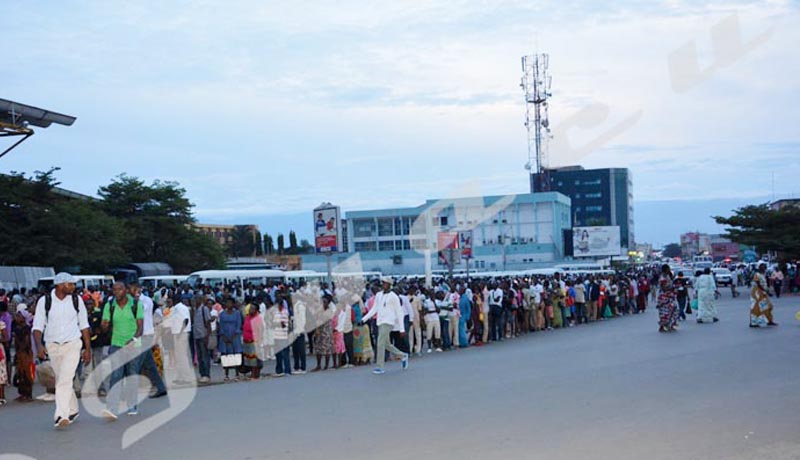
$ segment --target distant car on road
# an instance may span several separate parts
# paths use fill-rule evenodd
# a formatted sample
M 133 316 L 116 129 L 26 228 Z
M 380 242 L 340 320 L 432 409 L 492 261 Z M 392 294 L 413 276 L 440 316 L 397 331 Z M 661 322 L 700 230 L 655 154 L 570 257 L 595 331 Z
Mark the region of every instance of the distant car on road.
M 733 275 L 731 271 L 725 268 L 713 268 L 712 271 L 718 285 L 726 286 L 730 286 L 734 281 Z

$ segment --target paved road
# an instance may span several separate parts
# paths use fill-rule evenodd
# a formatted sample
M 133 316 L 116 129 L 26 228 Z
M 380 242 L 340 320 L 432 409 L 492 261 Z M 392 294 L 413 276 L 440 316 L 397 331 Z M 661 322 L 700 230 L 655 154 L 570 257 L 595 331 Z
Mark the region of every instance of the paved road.
M 198 459 L 534 459 L 684 459 L 800 459 L 800 368 L 797 364 L 800 324 L 792 318 L 800 306 L 800 298 L 779 299 L 777 314 L 780 328 L 754 331 L 747 327 L 747 299 L 720 301 L 721 323 L 710 325 L 687 323 L 675 334 L 658 334 L 655 312 L 573 329 L 536 334 L 483 348 L 434 355 L 413 361 L 411 369 L 404 373 L 395 367 L 384 376 L 376 377 L 363 368 L 272 380 L 214 386 L 201 389 L 187 410 L 155 432 L 121 451 L 123 431 L 168 406 L 165 400 L 143 402 L 141 415 L 110 424 L 84 413 L 80 422 L 65 432 L 54 432 L 50 424 L 52 406 L 41 403 L 24 406 L 12 404 L 0 410 L 0 454 L 19 453 L 38 459 L 95 458 L 146 459 L 177 458 Z

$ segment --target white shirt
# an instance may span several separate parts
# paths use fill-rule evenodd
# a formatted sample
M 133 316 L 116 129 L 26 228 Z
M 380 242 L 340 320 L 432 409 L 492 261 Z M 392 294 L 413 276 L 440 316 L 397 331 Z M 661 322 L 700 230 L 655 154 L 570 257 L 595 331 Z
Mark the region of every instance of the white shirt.
M 155 334 L 154 328 L 153 315 L 154 304 L 153 300 L 146 295 L 142 294 L 139 298 L 139 302 L 140 302 L 143 308 L 143 325 L 142 336 L 151 336 Z
M 408 296 L 406 295 L 401 295 L 399 296 L 401 303 L 401 307 L 405 316 L 408 316 L 409 318 L 413 318 L 413 310 Z
M 348 303 L 342 310 L 338 315 L 337 320 L 337 331 L 345 334 L 353 332 L 352 315 L 352 308 Z
M 500 288 L 498 288 L 490 292 L 490 297 L 489 301 L 490 305 L 495 305 L 499 306 L 502 305 L 502 301 L 504 296 L 503 290 Z
M 306 321 L 306 307 L 302 301 L 299 301 L 294 304 L 293 312 L 294 316 L 293 327 L 293 331 L 296 335 L 300 335 L 305 333 Z
M 190 332 L 192 327 L 189 308 L 182 302 L 180 302 L 172 308 L 171 313 L 172 318 L 171 322 L 172 332 L 174 334 L 178 334 L 180 333 L 185 321 L 188 323 L 183 331 L 186 333 Z
M 87 312 L 82 298 L 78 297 L 79 312 L 76 312 L 73 303 L 72 296 L 68 295 L 62 300 L 57 297 L 54 288 L 50 294 L 52 301 L 49 316 L 45 310 L 45 296 L 41 297 L 37 303 L 32 330 L 43 332 L 45 343 L 66 343 L 81 339 L 81 331 L 89 328 Z
M 373 308 L 361 320 L 365 322 L 377 315 L 377 325 L 385 324 L 392 325 L 395 330 L 404 330 L 403 317 L 403 312 L 400 304 L 400 300 L 396 293 L 392 292 L 386 293 L 382 291 L 376 294 Z
M 543 290 L 543 286 L 542 285 L 537 283 L 532 289 L 532 293 L 534 294 L 534 302 L 537 306 L 541 303 Z

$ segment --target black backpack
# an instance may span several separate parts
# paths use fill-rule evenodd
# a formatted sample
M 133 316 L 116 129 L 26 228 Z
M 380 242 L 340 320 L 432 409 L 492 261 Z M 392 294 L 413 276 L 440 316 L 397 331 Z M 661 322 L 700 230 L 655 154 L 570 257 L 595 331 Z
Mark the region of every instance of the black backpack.
M 45 312 L 46 320 L 49 319 L 49 312 L 52 306 L 52 293 L 44 294 L 45 302 Z M 73 304 L 76 314 L 79 313 L 79 301 L 77 293 L 74 293 L 71 295 Z
M 113 325 L 114 311 L 118 308 L 113 308 L 116 304 L 115 299 L 113 298 L 106 302 L 106 308 L 110 308 L 109 329 L 109 338 L 111 335 L 111 330 L 113 329 Z M 131 307 L 134 320 L 136 320 L 137 315 L 138 311 L 138 307 L 139 301 L 134 300 L 134 301 Z

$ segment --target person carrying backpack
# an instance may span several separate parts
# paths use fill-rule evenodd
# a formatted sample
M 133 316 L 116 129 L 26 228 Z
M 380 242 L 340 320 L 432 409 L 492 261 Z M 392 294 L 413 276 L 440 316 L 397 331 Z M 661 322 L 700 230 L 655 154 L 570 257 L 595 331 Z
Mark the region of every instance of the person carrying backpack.
M 75 292 L 75 284 L 78 279 L 63 271 L 55 276 L 53 290 L 38 298 L 32 331 L 38 352 L 38 358 L 43 361 L 49 357 L 56 380 L 54 426 L 58 428 L 65 428 L 75 421 L 79 415 L 77 398 L 73 389 L 73 382 L 81 355 L 81 346 L 83 341 L 83 363 L 91 363 L 91 353 L 90 330 L 86 308 L 83 301 Z
M 102 323 L 102 329 L 107 332 L 110 330 L 111 338 L 108 357 L 111 361 L 113 370 L 111 376 L 106 403 L 106 408 L 102 413 L 103 417 L 110 421 L 117 420 L 122 385 L 120 381 L 126 379 L 124 383 L 126 393 L 125 398 L 128 405 L 128 416 L 138 415 L 137 397 L 139 368 L 141 363 L 138 352 L 135 357 L 127 355 L 137 353 L 129 348 L 141 348 L 141 338 L 143 330 L 144 307 L 130 295 L 124 282 L 118 281 L 113 284 L 113 297 L 108 300 L 103 312 Z M 121 350 L 125 353 L 118 356 L 113 355 Z

